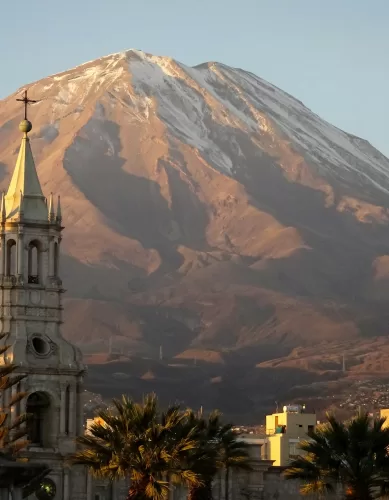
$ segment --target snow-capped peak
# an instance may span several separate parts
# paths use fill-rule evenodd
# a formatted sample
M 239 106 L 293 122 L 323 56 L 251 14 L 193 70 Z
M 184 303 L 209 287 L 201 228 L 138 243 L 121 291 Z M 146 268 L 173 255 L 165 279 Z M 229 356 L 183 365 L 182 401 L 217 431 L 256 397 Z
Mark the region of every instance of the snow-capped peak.
M 57 82 L 61 83 L 59 92 L 54 96 L 53 121 L 61 116 L 72 103 L 81 106 L 95 95 L 107 99 L 126 107 L 127 120 L 148 121 L 154 112 L 164 124 L 172 136 L 194 148 L 217 168 L 232 174 L 237 160 L 221 144 L 228 143 L 232 137 L 229 131 L 238 130 L 247 135 L 260 149 L 267 142 L 272 141 L 281 136 L 314 167 L 318 175 L 366 186 L 389 194 L 389 161 L 369 144 L 342 131 L 323 120 L 297 100 L 282 90 L 249 72 L 214 62 L 204 63 L 191 68 L 168 57 L 156 56 L 137 49 L 128 49 L 83 64 L 72 69 L 46 78 L 46 91 Z M 238 156 L 243 154 L 238 143 L 232 147 Z

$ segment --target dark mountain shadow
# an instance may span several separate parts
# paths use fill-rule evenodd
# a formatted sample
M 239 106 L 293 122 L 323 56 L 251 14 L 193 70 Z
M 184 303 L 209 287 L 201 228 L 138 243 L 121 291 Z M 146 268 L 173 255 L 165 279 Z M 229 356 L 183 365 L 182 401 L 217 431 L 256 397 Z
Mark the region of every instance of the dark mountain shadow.
M 160 227 L 170 227 L 172 218 L 166 201 L 161 194 L 158 184 L 152 181 L 126 173 L 122 168 L 125 160 L 119 156 L 121 148 L 118 126 L 114 123 L 92 119 L 80 132 L 66 152 L 64 158 L 64 167 L 72 178 L 74 183 L 86 197 L 105 216 L 110 227 L 115 231 L 125 236 L 140 241 L 145 248 L 156 248 L 160 254 L 166 270 L 178 267 L 182 263 L 182 258 L 175 249 L 175 245 L 161 232 Z
M 209 218 L 206 206 L 199 200 L 195 193 L 196 185 L 190 177 L 188 182 L 193 183 L 193 189 L 189 189 L 189 184 L 185 182 L 181 179 L 179 170 L 175 168 L 168 161 L 160 159 L 157 166 L 164 168 L 169 180 L 169 187 L 171 191 L 171 210 L 178 225 L 180 230 L 180 234 L 179 243 L 195 250 L 203 251 L 212 250 L 206 240 L 206 229 L 209 222 Z M 170 149 L 169 153 L 179 169 L 187 173 L 185 158 L 175 150 Z
M 90 201 L 105 216 L 110 227 L 121 234 L 139 241 L 146 248 L 155 248 L 164 262 L 158 273 L 171 271 L 182 265 L 183 259 L 176 249 L 180 244 L 199 248 L 204 246 L 207 217 L 205 208 L 198 200 L 187 184 L 179 177 L 179 173 L 168 163 L 160 160 L 158 168 L 164 168 L 169 178 L 172 190 L 172 204 L 171 209 L 161 193 L 159 185 L 153 181 L 127 173 L 122 168 L 125 160 L 120 157 L 121 145 L 119 135 L 119 127 L 113 122 L 92 119 L 80 132 L 66 152 L 64 159 L 64 167 L 72 178 L 73 182 Z M 185 203 L 190 203 L 192 210 L 184 210 Z

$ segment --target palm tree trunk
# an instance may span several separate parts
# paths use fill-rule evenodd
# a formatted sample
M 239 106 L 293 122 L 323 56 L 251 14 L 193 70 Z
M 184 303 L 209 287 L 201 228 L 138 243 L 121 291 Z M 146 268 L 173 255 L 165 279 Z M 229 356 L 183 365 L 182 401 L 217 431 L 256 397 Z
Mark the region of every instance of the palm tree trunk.
M 206 479 L 205 479 L 203 485 L 195 487 L 191 487 L 189 490 L 187 498 L 189 500 L 211 500 L 213 499 L 212 492 L 212 480 Z
M 197 487 L 191 486 L 188 491 L 187 500 L 195 500 L 197 496 Z
M 225 500 L 229 500 L 229 467 L 226 467 L 225 480 Z

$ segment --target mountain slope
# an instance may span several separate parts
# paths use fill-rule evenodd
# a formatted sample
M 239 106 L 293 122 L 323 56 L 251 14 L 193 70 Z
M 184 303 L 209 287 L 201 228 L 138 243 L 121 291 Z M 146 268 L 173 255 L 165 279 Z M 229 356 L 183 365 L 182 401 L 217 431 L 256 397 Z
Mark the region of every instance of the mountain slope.
M 389 264 L 389 160 L 366 141 L 350 135 L 325 122 L 290 95 L 246 71 L 211 62 L 191 68 L 169 58 L 149 55 L 135 49 L 96 60 L 27 86 L 31 97 L 40 101 L 29 108 L 33 123 L 32 144 L 44 193 L 61 192 L 65 225 L 62 274 L 67 290 L 65 333 L 82 344 L 86 352 L 105 351 L 111 336 L 114 349 L 157 358 L 161 344 L 166 356 L 208 356 L 209 349 L 236 354 L 239 363 L 258 363 L 289 354 L 295 346 L 325 346 L 327 341 L 362 341 L 367 336 L 386 335 Z M 0 103 L 0 187 L 6 188 L 19 146 L 18 123 L 22 113 L 15 99 L 17 92 Z

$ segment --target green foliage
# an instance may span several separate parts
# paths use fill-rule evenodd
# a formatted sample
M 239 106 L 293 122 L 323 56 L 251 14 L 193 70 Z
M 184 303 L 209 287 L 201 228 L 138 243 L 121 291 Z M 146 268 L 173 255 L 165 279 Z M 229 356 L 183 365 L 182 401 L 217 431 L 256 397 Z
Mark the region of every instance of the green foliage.
M 285 474 L 288 479 L 298 479 L 302 481 L 301 493 L 323 495 L 333 492 L 340 487 L 344 493 L 344 498 L 351 500 L 371 500 L 377 498 L 384 498 L 389 490 L 389 457 L 387 452 L 389 445 L 389 428 L 384 427 L 385 419 L 372 419 L 366 414 L 362 413 L 345 423 L 338 421 L 333 415 L 327 415 L 327 422 L 317 427 L 316 431 L 310 433 L 310 439 L 301 443 L 300 447 L 303 453 L 299 457 L 292 461 Z

